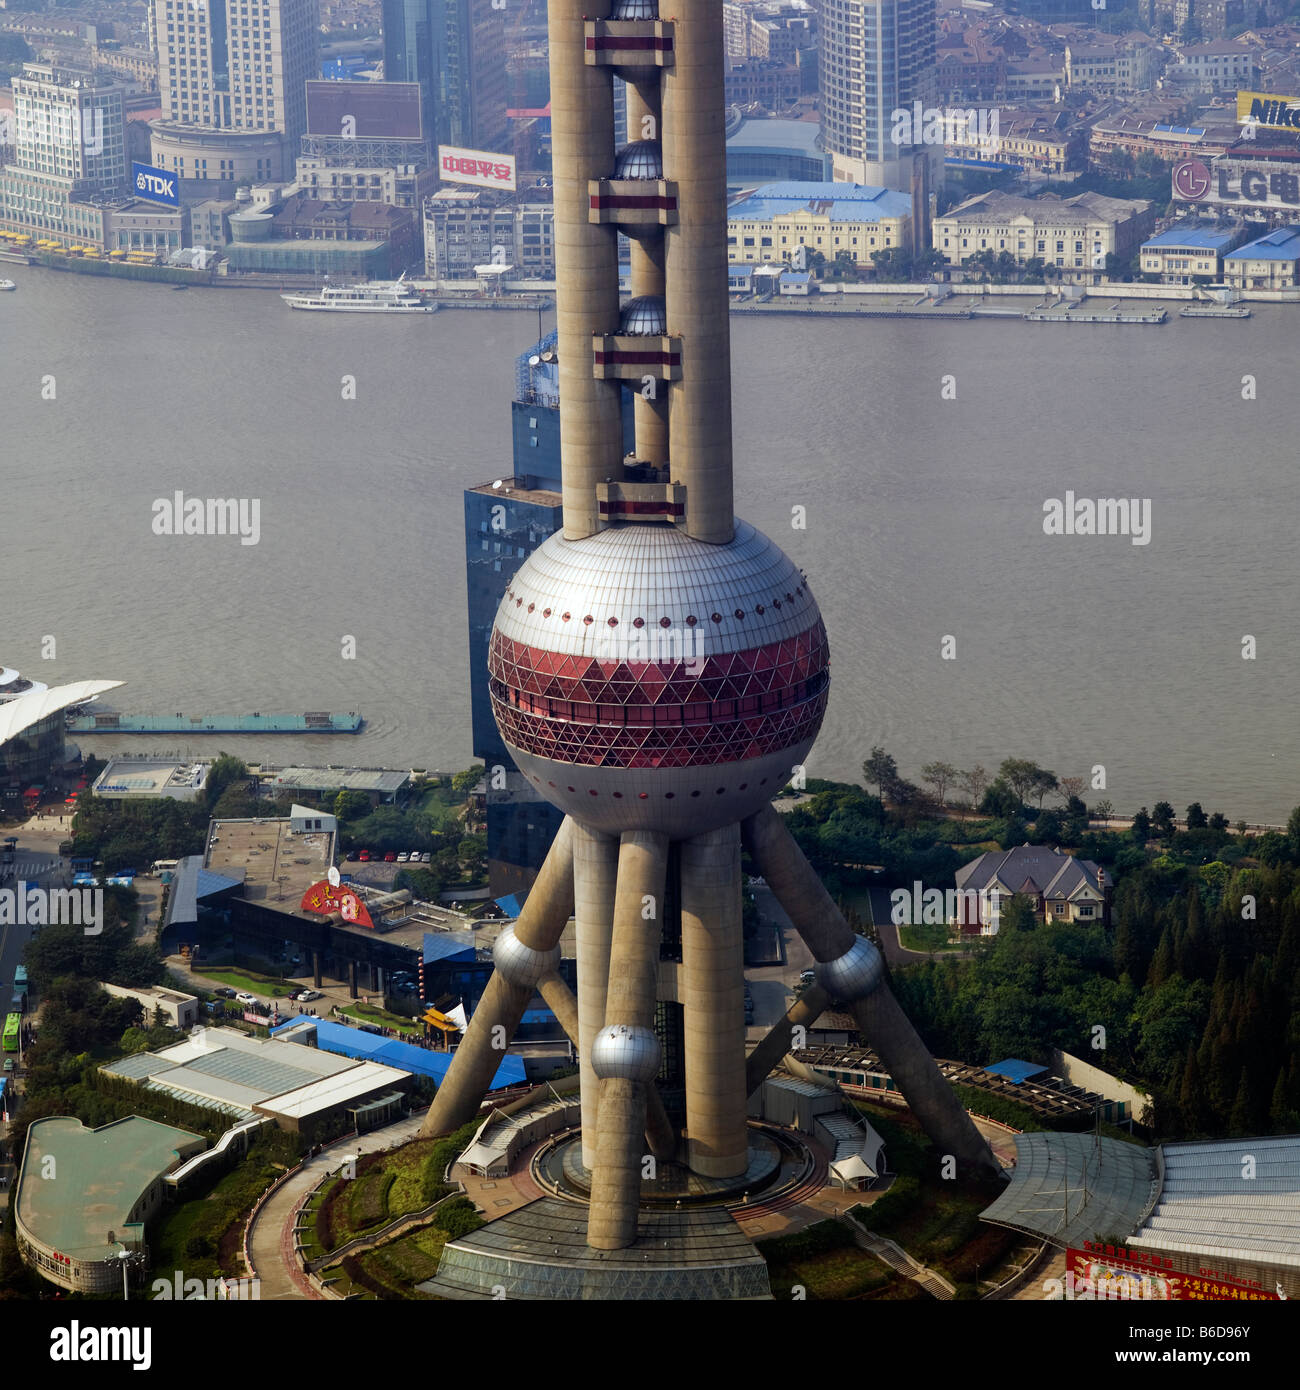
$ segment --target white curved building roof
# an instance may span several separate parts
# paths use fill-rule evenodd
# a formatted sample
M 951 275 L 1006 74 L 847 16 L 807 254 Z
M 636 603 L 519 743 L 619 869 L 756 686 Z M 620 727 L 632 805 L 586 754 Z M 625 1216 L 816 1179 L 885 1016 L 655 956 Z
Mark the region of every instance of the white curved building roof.
M 16 699 L 0 705 L 0 745 L 52 714 L 122 685 L 122 681 L 89 680 L 48 689 L 34 690 Z

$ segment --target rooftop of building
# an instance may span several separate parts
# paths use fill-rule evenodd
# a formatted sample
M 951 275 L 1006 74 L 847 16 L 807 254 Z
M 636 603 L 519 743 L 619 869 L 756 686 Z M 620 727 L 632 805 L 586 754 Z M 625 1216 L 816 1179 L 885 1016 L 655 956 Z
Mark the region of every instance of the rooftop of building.
M 184 993 L 158 985 L 124 986 L 105 983 L 101 986 L 106 990 L 124 990 L 137 997 L 142 996 L 162 1002 L 174 1003 L 197 1002 L 197 996 Z
M 1099 866 L 1092 861 L 1078 858 L 1051 847 L 1026 844 L 1005 850 L 989 851 L 959 868 L 954 876 L 958 889 L 979 891 L 996 886 L 1003 891 L 1014 894 L 1022 892 L 1056 898 L 1071 898 L 1087 889 L 1100 893 L 1104 885 Z
M 376 768 L 308 767 L 298 766 L 275 768 L 263 766 L 260 776 L 262 785 L 290 790 L 358 790 L 392 795 L 411 779 L 408 771 Z
M 817 144 L 821 126 L 815 122 L 777 118 L 766 119 L 753 117 L 743 117 L 733 126 L 729 125 L 726 141 L 728 151 L 741 152 L 748 150 L 776 150 L 789 153 L 801 153 L 820 160 L 824 154 Z
M 1141 250 L 1152 250 L 1182 249 L 1219 251 L 1230 245 L 1236 234 L 1235 229 L 1216 231 L 1211 227 L 1192 224 L 1178 224 L 1144 242 Z
M 1092 192 L 1085 192 L 1064 198 L 1049 193 L 1033 198 L 994 190 L 973 196 L 936 220 L 941 221 L 979 215 L 1006 219 L 1023 216 L 1039 219 L 1067 220 L 1082 223 L 1095 218 L 1105 219 L 1130 216 L 1150 207 L 1146 200 L 1115 198 Z
M 1300 257 L 1300 227 L 1289 226 L 1277 229 L 1228 253 L 1224 260 L 1269 260 L 1290 261 Z
M 538 478 L 528 475 L 518 477 L 508 477 L 468 488 L 467 492 L 508 497 L 537 505 L 558 506 L 562 505 L 562 494 L 542 487 L 526 485 L 540 482 Z
M 1271 1137 L 1175 1143 L 1162 1145 L 1163 1177 L 1157 1202 L 1128 1242 L 1133 1246 L 1225 1259 L 1251 1259 L 1300 1268 L 1300 1135 L 1284 1135 Z M 1254 1161 L 1249 1178 L 1244 1178 L 1244 1160 L 1247 1155 Z
M 324 878 L 334 861 L 334 833 L 330 831 L 293 832 L 290 819 L 259 818 L 212 821 L 203 867 L 222 876 L 243 876 L 242 898 L 288 912 L 296 912 L 307 889 Z
M 102 795 L 109 792 L 151 796 L 158 796 L 167 790 L 190 789 L 196 792 L 203 787 L 210 764 L 198 761 L 179 763 L 173 760 L 158 760 L 136 757 L 112 758 L 94 783 L 92 789 L 95 794 Z
M 867 221 L 910 216 L 912 208 L 911 197 L 882 187 L 846 183 L 785 181 L 764 185 L 731 206 L 728 212 L 729 219 L 744 218 L 759 221 L 804 210 L 819 215 L 828 215 L 831 221 Z
M 207 1146 L 202 1136 L 134 1115 L 92 1130 L 72 1116 L 35 1119 L 30 1125 L 16 1200 L 18 1218 L 33 1235 L 57 1252 L 82 1261 L 116 1257 L 119 1247 L 109 1243 L 109 1232 L 119 1239 L 125 1236 L 130 1211 L 152 1182 L 175 1167 L 186 1154 Z M 52 1160 L 58 1180 L 45 1180 L 45 1160 Z
M 194 1028 L 186 1041 L 157 1052 L 137 1053 L 103 1067 L 105 1073 L 138 1082 L 150 1089 L 240 1118 L 263 1112 L 301 1118 L 405 1079 L 403 1070 L 371 1061 L 358 1065 L 358 1059 L 290 1044 L 278 1039 L 254 1039 L 235 1029 Z
M 109 690 L 118 688 L 124 683 L 119 681 L 92 680 L 77 682 L 52 688 L 41 686 L 15 698 L 0 703 L 0 746 L 34 725 L 51 716 Z

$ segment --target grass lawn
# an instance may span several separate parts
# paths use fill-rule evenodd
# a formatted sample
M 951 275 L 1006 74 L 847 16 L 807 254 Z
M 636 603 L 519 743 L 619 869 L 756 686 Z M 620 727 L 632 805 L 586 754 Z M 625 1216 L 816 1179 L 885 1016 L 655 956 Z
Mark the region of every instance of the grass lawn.
M 349 1004 L 342 1009 L 344 1013 L 363 1022 L 373 1023 L 393 1028 L 404 1034 L 422 1036 L 423 1025 L 373 1005 L 359 1004 Z
M 794 1286 L 803 1286 L 809 1299 L 840 1300 L 857 1297 L 882 1289 L 899 1277 L 880 1261 L 854 1244 L 851 1232 L 834 1222 L 824 1221 L 793 1235 L 759 1242 L 757 1247 L 768 1263 L 771 1291 L 778 1300 L 791 1299 Z
M 247 992 L 267 997 L 282 997 L 303 986 L 298 981 L 287 982 L 249 974 L 231 969 L 221 968 L 204 968 L 201 972 L 205 979 L 209 979 L 243 992 Z
M 407 1299 L 424 1299 L 430 1296 L 415 1291 L 414 1286 L 435 1276 L 443 1247 L 447 1238 L 446 1233 L 431 1226 L 408 1234 L 361 1257 L 361 1264 L 367 1275 L 390 1291 L 393 1297 Z
M 329 1248 L 334 1249 L 366 1231 L 371 1231 L 408 1212 L 419 1210 L 427 1204 L 422 1195 L 423 1173 L 429 1157 L 440 1140 L 415 1140 L 383 1156 L 383 1160 L 351 1182 L 343 1185 L 349 1189 L 360 1184 L 376 1189 L 390 1173 L 394 1178 L 385 1193 L 384 1210 L 377 1220 L 369 1220 L 360 1207 L 353 1204 L 357 1194 L 349 1190 L 342 1193 L 332 1206 L 330 1214 Z M 309 1206 L 312 1215 L 337 1184 L 327 1184 Z
M 339 1265 L 331 1268 L 320 1271 L 318 1276 L 323 1280 L 334 1280 L 330 1285 L 331 1291 L 344 1295 L 354 1294 L 365 1300 L 377 1300 L 377 1295 L 363 1286 L 353 1284 Z
M 897 927 L 901 944 L 905 949 L 926 953 L 950 950 L 958 952 L 961 948 L 960 944 L 950 947 L 948 943 L 948 934 L 946 925 L 939 924 L 925 925 L 904 924 Z

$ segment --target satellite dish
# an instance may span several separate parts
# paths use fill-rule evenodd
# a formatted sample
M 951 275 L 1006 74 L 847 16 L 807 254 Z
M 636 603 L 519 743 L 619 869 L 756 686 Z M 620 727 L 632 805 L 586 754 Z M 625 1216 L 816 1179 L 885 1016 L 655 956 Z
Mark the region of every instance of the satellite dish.
M 341 880 L 339 869 L 335 866 L 331 865 L 327 873 L 328 882 L 334 887 L 338 887 Z
M 502 488 L 503 484 L 503 480 L 499 479 L 493 482 L 492 486 L 494 490 L 498 490 Z
M 539 365 L 542 359 L 536 354 L 532 354 L 528 360 L 528 365 L 531 367 L 535 367 Z

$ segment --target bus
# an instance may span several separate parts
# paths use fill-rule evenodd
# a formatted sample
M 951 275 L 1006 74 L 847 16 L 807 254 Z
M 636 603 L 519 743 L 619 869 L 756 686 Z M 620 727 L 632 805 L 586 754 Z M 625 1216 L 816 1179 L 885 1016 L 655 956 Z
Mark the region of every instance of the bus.
M 11 1012 L 6 1016 L 3 1033 L 3 1050 L 7 1053 L 17 1053 L 19 1046 L 19 1036 L 21 1024 L 21 1015 L 17 1012 Z

